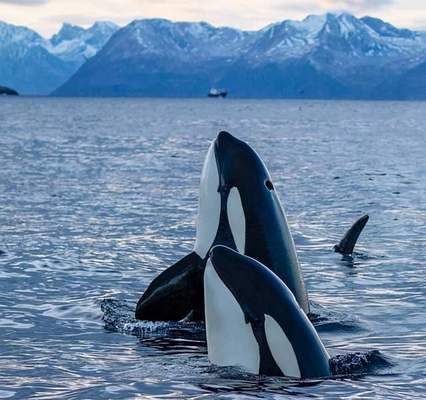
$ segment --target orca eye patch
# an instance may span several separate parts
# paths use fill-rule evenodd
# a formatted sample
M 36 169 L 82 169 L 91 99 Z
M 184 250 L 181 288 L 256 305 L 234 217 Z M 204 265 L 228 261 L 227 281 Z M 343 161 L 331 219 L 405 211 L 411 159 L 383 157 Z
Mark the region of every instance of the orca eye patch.
M 265 183 L 265 185 L 268 189 L 269 190 L 271 191 L 274 190 L 274 187 L 271 181 L 269 180 L 268 179 Z

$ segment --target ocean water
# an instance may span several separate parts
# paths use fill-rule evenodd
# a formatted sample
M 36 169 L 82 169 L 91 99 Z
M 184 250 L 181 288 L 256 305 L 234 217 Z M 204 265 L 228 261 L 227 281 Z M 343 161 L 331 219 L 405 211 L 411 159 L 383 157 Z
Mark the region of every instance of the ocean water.
M 426 231 L 426 103 L 207 100 L 0 98 L 0 399 L 40 399 L 211 398 L 424 399 L 426 395 L 426 268 L 425 257 Z M 223 128 L 251 144 L 266 162 L 285 208 L 296 244 L 312 306 L 320 317 L 315 325 L 331 355 L 347 355 L 358 351 L 366 360 L 364 367 L 333 379 L 309 381 L 253 376 L 231 368 L 219 368 L 209 365 L 202 326 L 132 323 L 133 307 L 152 277 L 190 251 L 194 243 L 199 177 L 209 142 Z M 345 259 L 331 250 L 352 222 L 366 212 L 372 217 L 362 234 L 353 259 Z

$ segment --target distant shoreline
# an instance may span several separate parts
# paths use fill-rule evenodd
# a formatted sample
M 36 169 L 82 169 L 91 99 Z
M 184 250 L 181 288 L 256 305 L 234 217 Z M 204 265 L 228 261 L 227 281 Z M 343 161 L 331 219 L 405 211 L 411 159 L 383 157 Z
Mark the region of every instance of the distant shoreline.
M 15 90 L 9 87 L 5 86 L 0 86 L 0 96 L 19 96 L 19 93 Z
M 152 100 L 154 101 L 169 100 L 183 101 L 188 100 L 199 100 L 213 104 L 217 103 L 221 103 L 225 104 L 231 101 L 281 101 L 304 102 L 361 102 L 384 103 L 406 103 L 410 102 L 415 103 L 422 103 L 426 102 L 426 99 L 381 99 L 343 98 L 278 98 L 256 97 L 229 97 L 225 99 L 219 99 L 204 97 L 189 97 L 143 96 L 64 96 L 42 95 L 29 95 L 21 94 L 18 96 L 0 96 L 0 99 L 47 99 L 52 100 L 56 99 L 93 100 L 116 100 Z

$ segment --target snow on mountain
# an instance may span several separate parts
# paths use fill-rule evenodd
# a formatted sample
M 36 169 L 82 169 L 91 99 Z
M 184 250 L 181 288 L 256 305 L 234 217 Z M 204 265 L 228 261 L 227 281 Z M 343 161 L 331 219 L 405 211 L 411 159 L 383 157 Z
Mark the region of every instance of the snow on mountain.
M 47 47 L 48 51 L 64 60 L 76 63 L 80 65 L 89 58 L 93 57 L 105 44 L 110 38 L 120 27 L 111 22 L 96 22 L 94 25 L 87 29 L 65 23 L 59 32 L 52 37 Z
M 376 96 L 376 88 L 384 86 L 384 75 L 388 82 L 408 70 L 412 70 L 410 77 L 424 70 L 414 68 L 426 61 L 426 33 L 397 28 L 379 19 L 370 17 L 357 18 L 346 13 L 328 15 L 311 15 L 300 21 L 286 20 L 272 24 L 258 31 L 245 31 L 224 27 L 215 27 L 207 23 L 174 22 L 163 19 L 151 19 L 137 20 L 120 29 L 113 23 L 99 22 L 87 29 L 66 24 L 49 40 L 26 28 L 0 23 L 0 83 L 8 84 L 25 93 L 31 79 L 40 82 L 31 88 L 31 92 L 43 89 L 38 93 L 44 93 L 72 76 L 55 94 L 107 95 L 202 96 L 211 86 L 230 87 L 231 95 L 259 97 L 328 97 L 367 98 Z M 14 84 L 13 78 L 21 82 L 21 86 Z M 17 68 L 23 76 L 16 73 Z
M 11 55 L 14 51 L 16 56 L 20 56 L 31 48 L 38 46 L 44 47 L 47 43 L 45 39 L 43 38 L 37 33 L 25 27 L 20 26 L 16 26 L 9 24 L 0 21 L 0 51 L 4 52 L 8 51 Z
M 229 87 L 233 95 L 255 97 L 368 97 L 374 95 L 374 88 L 380 84 L 386 74 L 392 76 L 412 67 L 426 59 L 426 37 L 423 33 L 397 28 L 381 20 L 369 17 L 358 18 L 346 13 L 311 15 L 300 21 L 287 20 L 272 24 L 258 31 L 250 32 L 229 28 L 218 28 L 206 23 L 173 22 L 162 19 L 137 20 L 118 31 L 97 55 L 87 62 L 70 81 L 58 90 L 55 94 L 97 95 L 201 96 L 211 86 Z
M 108 45 L 107 51 L 112 52 L 118 49 L 124 52 L 121 56 L 131 58 L 142 55 L 176 57 L 180 60 L 190 60 L 194 62 L 211 57 L 234 57 L 244 51 L 246 41 L 254 34 L 231 28 L 217 28 L 203 22 L 197 23 L 179 22 L 175 23 L 164 19 L 149 19 L 134 21 L 119 31 Z
M 55 34 L 54 34 L 50 40 L 53 46 L 56 46 L 63 42 L 67 41 L 71 41 L 77 39 L 86 32 L 84 28 L 67 23 L 63 23 L 63 24 L 60 30 Z
M 64 24 L 59 32 L 48 41 L 37 33 L 28 28 L 5 23 L 0 21 L 0 84 L 13 87 L 23 94 L 47 94 L 66 81 L 88 58 L 93 57 L 118 28 L 115 24 L 107 22 L 99 22 L 87 29 L 68 24 Z
M 359 19 L 349 14 L 329 14 L 319 16 L 309 16 L 302 21 L 293 21 L 289 20 L 270 25 L 262 30 L 249 55 L 258 61 L 273 60 L 280 61 L 294 57 L 306 56 L 314 50 L 319 49 L 341 54 L 351 58 L 387 57 L 416 54 L 426 49 L 426 41 L 424 35 L 408 30 L 400 30 L 379 20 L 368 17 Z
M 70 75 L 70 71 L 65 63 L 52 54 L 46 49 L 49 45 L 48 41 L 35 32 L 25 27 L 16 26 L 0 22 L 0 85 L 10 86 L 14 88 L 19 92 L 25 94 L 47 94 L 51 90 L 64 82 Z
M 414 32 L 408 29 L 399 29 L 390 24 L 385 22 L 380 19 L 367 16 L 362 18 L 361 17 L 361 21 L 367 25 L 375 31 L 381 36 L 394 37 L 398 37 L 410 39 L 411 38 L 415 38 L 419 34 L 416 32 Z

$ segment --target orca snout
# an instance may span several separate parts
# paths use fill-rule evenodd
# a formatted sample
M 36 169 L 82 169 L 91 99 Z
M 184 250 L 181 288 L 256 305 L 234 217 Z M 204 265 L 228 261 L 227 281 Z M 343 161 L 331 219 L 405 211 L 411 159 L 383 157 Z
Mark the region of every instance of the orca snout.
M 215 140 L 216 148 L 219 150 L 229 149 L 231 147 L 236 145 L 241 142 L 235 137 L 228 132 L 224 131 L 220 131 Z
M 236 138 L 228 132 L 226 131 L 220 131 L 217 136 L 216 141 L 221 142 L 225 142 L 231 140 L 236 140 Z
M 218 245 L 211 248 L 209 255 L 211 264 L 224 283 L 225 282 L 228 287 L 237 288 L 251 275 L 251 271 L 252 263 L 256 261 L 228 247 L 222 245 Z M 248 263 L 247 260 L 251 260 Z
M 223 245 L 216 245 L 210 250 L 209 255 L 210 260 L 212 265 L 216 271 L 223 279 L 227 279 L 229 274 L 229 270 L 236 270 L 235 266 L 239 265 L 238 259 L 241 258 L 241 254 L 234 250 L 230 248 Z
M 233 255 L 233 253 L 238 253 L 231 249 L 223 245 L 217 245 L 212 247 L 209 253 L 209 257 L 215 267 L 216 264 L 218 267 L 222 264 L 227 260 L 231 259 Z

